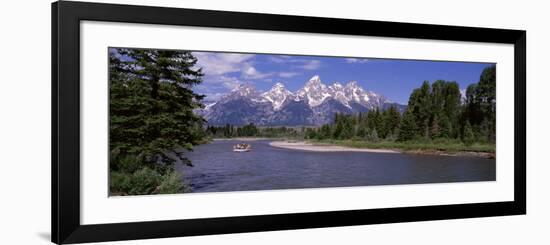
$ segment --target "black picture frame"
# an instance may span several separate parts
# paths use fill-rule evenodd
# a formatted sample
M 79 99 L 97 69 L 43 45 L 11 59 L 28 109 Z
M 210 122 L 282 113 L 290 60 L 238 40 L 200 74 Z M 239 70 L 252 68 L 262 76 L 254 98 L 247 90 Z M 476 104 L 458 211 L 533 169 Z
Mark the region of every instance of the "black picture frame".
M 51 222 L 52 242 L 59 244 L 202 235 L 342 226 L 480 217 L 526 214 L 526 31 L 512 30 L 374 21 L 248 13 L 110 4 L 63 1 L 52 3 L 52 158 L 51 173 L 52 177 Z M 373 209 L 232 217 L 86 225 L 80 225 L 80 58 L 80 20 L 192 26 L 259 30 L 351 35 L 443 40 L 514 44 L 514 50 L 515 128 L 514 190 L 514 201 Z

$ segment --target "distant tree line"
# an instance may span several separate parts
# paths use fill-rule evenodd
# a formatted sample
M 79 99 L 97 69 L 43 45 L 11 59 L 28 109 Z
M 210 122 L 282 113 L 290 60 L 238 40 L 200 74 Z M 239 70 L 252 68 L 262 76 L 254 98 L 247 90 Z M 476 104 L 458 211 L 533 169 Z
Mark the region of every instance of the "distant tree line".
M 223 126 L 207 126 L 205 131 L 207 136 L 215 138 L 222 138 L 245 137 L 266 137 L 273 138 L 277 137 L 298 138 L 303 138 L 304 127 L 297 128 L 289 127 L 281 126 L 283 127 L 259 127 L 251 123 L 243 126 L 238 126 L 227 124 Z
M 334 122 L 330 124 L 325 124 L 318 128 L 306 128 L 305 137 L 309 139 L 317 139 L 321 140 L 326 139 L 360 139 L 374 141 L 387 138 L 393 140 L 397 136 L 402 114 L 393 106 L 383 111 L 377 109 L 368 111 L 367 113 L 360 113 L 353 115 L 348 115 L 336 113 L 334 117 Z
M 438 80 L 430 84 L 427 80 L 411 93 L 406 111 L 402 113 L 395 107 L 390 107 L 385 110 L 374 109 L 367 112 L 350 115 L 349 114 L 335 113 L 333 122 L 317 127 L 304 127 L 300 128 L 282 127 L 270 127 L 260 128 L 252 124 L 239 127 L 228 124 L 224 126 L 210 126 L 206 128 L 206 134 L 212 137 L 247 137 L 251 136 L 272 137 L 289 137 L 322 140 L 346 140 L 350 139 L 374 142 L 381 140 L 403 142 L 419 140 L 449 139 L 458 140 L 468 145 L 476 142 L 485 143 L 495 143 L 495 116 L 496 102 L 495 98 L 496 80 L 496 66 L 490 66 L 483 70 L 478 83 L 469 85 L 463 98 L 458 83 L 451 81 Z

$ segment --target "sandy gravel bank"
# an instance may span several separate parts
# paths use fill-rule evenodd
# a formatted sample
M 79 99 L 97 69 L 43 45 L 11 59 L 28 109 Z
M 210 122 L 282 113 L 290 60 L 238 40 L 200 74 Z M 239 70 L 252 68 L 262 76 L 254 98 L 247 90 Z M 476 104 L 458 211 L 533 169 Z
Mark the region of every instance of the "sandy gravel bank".
M 212 140 L 217 141 L 232 140 L 237 141 L 252 141 L 269 140 L 273 140 L 273 138 L 269 138 L 253 137 L 237 137 L 233 138 L 216 138 Z
M 401 153 L 393 150 L 383 149 L 378 149 L 358 148 L 330 145 L 317 145 L 301 141 L 294 142 L 284 141 L 274 141 L 269 144 L 274 147 L 289 149 L 322 152 L 363 152 L 386 153 Z

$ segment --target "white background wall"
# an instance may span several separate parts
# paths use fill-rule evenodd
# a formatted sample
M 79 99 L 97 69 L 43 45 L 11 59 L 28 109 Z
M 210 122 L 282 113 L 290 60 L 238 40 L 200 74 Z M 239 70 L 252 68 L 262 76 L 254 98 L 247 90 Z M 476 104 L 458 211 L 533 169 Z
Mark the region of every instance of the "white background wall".
M 478 244 L 483 243 L 498 244 L 549 244 L 550 210 L 550 163 L 547 158 L 547 143 L 550 138 L 547 95 L 550 91 L 548 64 L 550 38 L 548 8 L 543 1 L 452 1 L 408 0 L 375 2 L 343 0 L 334 1 L 294 0 L 261 1 L 247 0 L 163 0 L 159 1 L 145 0 L 122 1 L 118 3 L 127 3 L 209 9 L 364 19 L 520 29 L 528 30 L 527 57 L 527 91 L 528 215 L 522 216 L 455 220 L 331 228 L 209 236 L 108 243 L 113 244 L 280 244 L 288 243 L 343 244 Z M 50 1 L 29 0 L 25 1 L 5 1 L 0 9 L 0 64 L 0 196 L 0 244 L 48 244 L 50 225 Z

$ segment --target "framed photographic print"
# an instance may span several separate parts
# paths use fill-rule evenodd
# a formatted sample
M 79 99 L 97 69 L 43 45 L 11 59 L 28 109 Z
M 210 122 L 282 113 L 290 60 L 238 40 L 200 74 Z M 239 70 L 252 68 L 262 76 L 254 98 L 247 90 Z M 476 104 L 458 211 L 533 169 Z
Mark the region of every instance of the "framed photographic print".
M 525 123 L 526 31 L 404 23 L 184 9 L 62 1 L 52 4 L 52 241 L 58 244 L 356 225 L 526 214 L 525 184 Z

